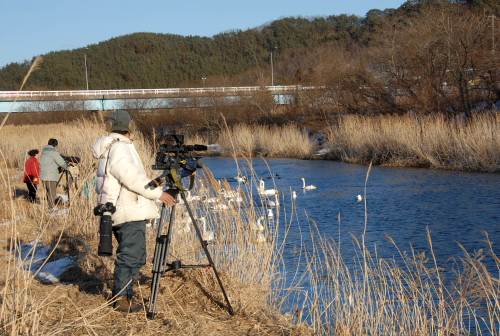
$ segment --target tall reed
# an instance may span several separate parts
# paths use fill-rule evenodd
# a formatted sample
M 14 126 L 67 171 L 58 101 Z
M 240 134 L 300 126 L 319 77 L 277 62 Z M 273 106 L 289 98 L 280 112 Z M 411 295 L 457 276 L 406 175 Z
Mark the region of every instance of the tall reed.
M 222 155 L 229 156 L 252 156 L 261 155 L 271 157 L 306 158 L 311 157 L 315 153 L 317 146 L 314 142 L 310 140 L 308 134 L 295 125 L 275 126 L 265 126 L 240 124 L 223 130 L 219 136 L 218 143 L 222 148 Z
M 500 133 L 498 132 L 500 116 L 497 112 L 489 114 L 476 114 L 468 119 L 450 118 L 440 115 L 418 116 L 401 116 L 387 115 L 367 116 L 351 115 L 340 118 L 337 127 L 331 128 L 328 134 L 329 146 L 340 160 L 351 163 L 368 163 L 373 160 L 375 164 L 380 164 L 398 166 L 419 166 L 446 169 L 473 171 L 488 171 L 492 172 L 500 170 Z
M 107 306 L 112 282 L 113 259 L 97 257 L 98 223 L 92 212 L 95 202 L 95 195 L 76 192 L 65 216 L 50 215 L 43 204 L 29 204 L 21 197 L 12 200 L 13 190 L 19 193 L 24 188 L 18 168 L 10 168 L 3 160 L 1 167 L 0 201 L 5 205 L 0 214 L 1 238 L 8 247 L 0 264 L 1 278 L 0 327 L 5 334 L 18 335 L 92 334 L 124 334 L 137 333 L 148 335 L 163 333 L 195 335 L 219 330 L 221 334 L 244 330 L 243 326 L 253 325 L 251 330 L 268 334 L 333 335 L 409 335 L 498 334 L 500 303 L 498 298 L 500 279 L 486 269 L 483 259 L 488 252 L 493 257 L 499 270 L 500 263 L 492 248 L 493 242 L 487 242 L 489 251 L 472 254 L 465 250 L 457 261 L 456 275 L 450 276 L 443 272 L 434 255 L 427 256 L 414 251 L 401 251 L 398 257 L 383 259 L 363 245 L 363 237 L 353 237 L 353 249 L 357 251 L 355 259 L 347 261 L 339 245 L 319 231 L 312 219 L 305 225 L 297 220 L 293 203 L 289 210 L 282 201 L 280 208 L 274 208 L 274 220 L 267 216 L 267 204 L 257 197 L 253 189 L 259 178 L 250 167 L 249 177 L 253 182 L 233 188 L 226 182 L 218 182 L 207 168 L 199 175 L 189 200 L 199 224 L 205 232 L 213 231 L 215 238 L 209 247 L 237 315 L 231 319 L 219 304 L 224 301 L 211 269 L 196 269 L 162 277 L 157 319 L 148 322 L 144 315 L 124 316 L 114 312 Z M 99 122 L 81 121 L 77 123 L 39 127 L 27 137 L 19 136 L 20 128 L 6 126 L 0 132 L 9 132 L 10 137 L 1 137 L 3 147 L 24 151 L 33 147 L 33 140 L 43 144 L 48 137 L 59 137 L 64 153 L 83 157 L 81 189 L 92 171 L 94 162 L 89 153 L 92 142 L 105 131 Z M 24 243 L 37 240 L 52 248 L 51 261 L 66 256 L 76 256 L 77 263 L 60 278 L 67 286 L 42 286 L 30 272 L 20 269 L 20 263 L 30 264 L 29 260 L 22 261 L 14 250 Z M 170 254 L 188 264 L 205 261 L 192 227 L 186 221 L 186 206 L 181 203 L 176 207 L 175 233 Z M 287 234 L 291 225 L 301 228 L 302 239 L 311 243 L 294 246 L 299 261 L 294 269 L 284 263 Z M 148 297 L 151 263 L 157 233 L 155 224 L 148 231 L 148 262 L 137 285 L 139 295 Z M 153 147 L 138 136 L 135 140 L 147 163 L 154 156 Z M 263 216 L 261 232 L 256 223 Z M 367 218 L 364 230 L 371 230 Z M 432 248 L 432 238 L 429 233 L 429 243 Z
M 9 125 L 0 130 L 2 150 L 12 154 L 13 158 L 7 157 L 2 161 L 0 193 L 1 203 L 10 205 L 0 211 L 2 240 L 10 245 L 0 266 L 1 273 L 0 288 L 2 295 L 0 310 L 0 326 L 4 332 L 13 335 L 45 335 L 74 333 L 115 334 L 125 331 L 150 335 L 167 332 L 182 332 L 193 335 L 209 333 L 214 323 L 200 324 L 192 320 L 193 315 L 205 320 L 207 311 L 213 317 L 228 319 L 227 311 L 216 303 L 224 301 L 211 269 L 197 269 L 165 277 L 162 282 L 157 319 L 146 323 L 145 315 L 130 316 L 136 323 L 127 323 L 129 319 L 117 316 L 106 304 L 111 294 L 113 258 L 101 258 L 96 255 L 98 238 L 98 220 L 91 211 L 96 204 L 95 193 L 84 188 L 92 187 L 91 173 L 95 170 L 95 161 L 91 156 L 91 144 L 105 132 L 101 122 L 81 121 L 72 123 L 40 126 L 35 129 Z M 243 321 L 254 321 L 250 324 L 262 324 L 261 330 L 291 330 L 297 328 L 272 305 L 274 288 L 279 281 L 276 277 L 280 250 L 275 248 L 277 227 L 264 224 L 265 242 L 257 242 L 258 234 L 254 225 L 263 210 L 253 206 L 245 192 L 233 190 L 227 184 L 222 187 L 205 168 L 205 178 L 198 173 L 196 187 L 192 192 L 200 197 L 191 203 L 195 216 L 204 231 L 212 231 L 216 238 L 209 247 L 237 316 L 228 324 L 235 329 Z M 51 214 L 46 209 L 43 188 L 38 189 L 42 204 L 29 204 L 23 197 L 22 168 L 25 151 L 35 147 L 41 148 L 51 137 L 58 138 L 62 154 L 81 156 L 79 190 L 72 190 L 72 200 L 62 213 Z M 44 246 L 51 246 L 50 262 L 69 255 L 76 258 L 76 264 L 62 275 L 61 281 L 73 285 L 65 286 L 44 286 L 29 272 L 22 269 L 21 264 L 29 265 L 36 260 L 20 260 L 19 247 L 31 241 L 37 241 Z M 179 258 L 186 264 L 206 263 L 193 229 L 185 230 L 182 225 L 186 210 L 185 205 L 176 205 L 175 233 L 170 252 L 171 258 Z M 138 294 L 147 297 L 156 237 L 156 223 L 147 233 L 149 258 L 138 284 Z M 153 148 L 137 133 L 135 140 L 147 168 L 151 167 L 154 155 Z M 236 207 L 236 199 L 240 205 L 247 204 L 249 208 Z M 160 172 L 148 171 L 152 177 Z M 13 188 L 17 197 L 12 201 Z M 166 210 L 166 217 L 170 215 L 171 208 Z M 118 317 L 124 323 L 115 323 Z M 138 332 L 137 323 L 143 326 Z M 241 199 L 234 197 L 241 192 Z

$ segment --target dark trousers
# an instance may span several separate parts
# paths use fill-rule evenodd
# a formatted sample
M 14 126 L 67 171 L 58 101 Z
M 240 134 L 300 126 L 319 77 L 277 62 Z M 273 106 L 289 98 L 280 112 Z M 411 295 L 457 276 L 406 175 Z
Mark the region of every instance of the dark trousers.
M 34 184 L 30 182 L 26 182 L 26 183 L 28 190 L 28 201 L 31 202 L 36 202 L 36 196 L 37 188 L 37 184 Z
M 139 274 L 141 268 L 146 264 L 146 239 L 145 235 L 146 227 L 146 221 L 134 221 L 113 226 L 113 232 L 115 237 L 118 242 L 118 247 L 116 253 L 115 269 L 114 274 L 113 296 L 117 295 L 122 296 L 126 295 L 131 298 L 134 294 L 133 286 L 135 280 Z
M 47 202 L 50 209 L 54 207 L 54 205 L 56 197 L 56 186 L 57 182 L 55 181 L 43 181 L 47 194 Z

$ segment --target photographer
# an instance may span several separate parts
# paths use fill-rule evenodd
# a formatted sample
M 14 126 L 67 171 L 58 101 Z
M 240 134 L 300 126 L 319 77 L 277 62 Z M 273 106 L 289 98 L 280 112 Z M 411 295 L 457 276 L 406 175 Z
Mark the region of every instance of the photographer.
M 27 152 L 30 157 L 25 164 L 25 170 L 23 179 L 27 186 L 28 190 L 28 201 L 34 203 L 36 202 L 36 197 L 37 187 L 39 183 L 40 177 L 40 164 L 38 160 L 39 156 L 39 149 L 34 149 Z
M 40 178 L 44 185 L 47 192 L 47 201 L 50 210 L 54 210 L 56 199 L 56 186 L 60 175 L 59 168 L 66 169 L 74 163 L 68 163 L 58 151 L 58 141 L 55 139 L 50 139 L 47 146 L 42 151 L 40 159 Z
M 134 290 L 133 291 L 134 281 L 139 274 L 146 261 L 146 242 L 145 233 L 147 220 L 158 218 L 157 199 L 170 206 L 175 204 L 175 199 L 160 188 L 145 188 L 151 179 L 146 176 L 145 170 L 138 153 L 131 138 L 131 133 L 135 133 L 135 125 L 127 111 L 123 110 L 117 110 L 111 116 L 106 126 L 111 133 L 96 140 L 93 146 L 93 156 L 98 159 L 96 192 L 97 191 L 99 205 L 112 203 L 117 210 L 112 214 L 113 228 L 113 233 L 118 243 L 114 275 L 113 296 L 120 296 L 113 306 L 115 310 L 123 312 L 136 312 L 144 308 L 142 304 L 133 302 Z

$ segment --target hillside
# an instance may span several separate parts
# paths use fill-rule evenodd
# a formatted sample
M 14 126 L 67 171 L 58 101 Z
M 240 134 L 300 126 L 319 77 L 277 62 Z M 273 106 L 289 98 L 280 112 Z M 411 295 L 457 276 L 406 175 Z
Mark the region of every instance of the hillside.
M 497 50 L 500 9 L 500 2 L 493 0 L 409 0 L 396 9 L 370 10 L 364 18 L 346 14 L 312 18 L 284 18 L 253 29 L 224 32 L 212 37 L 184 36 L 167 34 L 139 33 L 113 38 L 85 48 L 50 53 L 44 56 L 40 67 L 29 79 L 23 90 L 80 90 L 86 88 L 84 57 L 87 61 L 89 89 L 116 89 L 221 86 L 271 86 L 273 76 L 275 85 L 299 84 L 324 86 L 326 90 L 319 101 L 304 102 L 307 106 L 319 109 L 318 115 L 346 113 L 387 112 L 391 113 L 420 112 L 471 112 L 476 102 L 500 100 L 500 55 Z M 17 90 L 31 63 L 10 63 L 0 70 L 0 90 Z

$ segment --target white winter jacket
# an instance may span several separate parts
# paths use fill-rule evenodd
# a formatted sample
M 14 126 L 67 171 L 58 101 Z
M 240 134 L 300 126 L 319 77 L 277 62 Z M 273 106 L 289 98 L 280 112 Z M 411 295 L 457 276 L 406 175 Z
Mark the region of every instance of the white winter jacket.
M 102 136 L 93 144 L 93 156 L 98 159 L 97 178 L 96 189 L 98 196 L 98 204 L 103 204 L 110 202 L 114 204 L 116 208 L 116 212 L 112 215 L 113 225 L 121 224 L 126 222 L 153 219 L 158 218 L 158 210 L 155 201 L 162 195 L 162 189 L 158 187 L 157 188 L 145 187 L 152 180 L 146 176 L 144 167 L 131 139 L 118 133 L 111 133 L 107 136 Z

